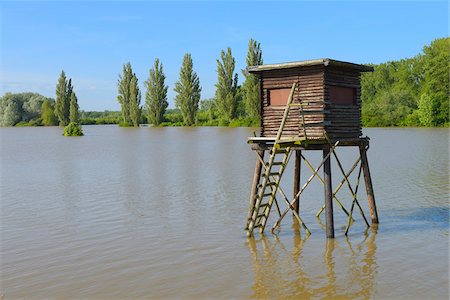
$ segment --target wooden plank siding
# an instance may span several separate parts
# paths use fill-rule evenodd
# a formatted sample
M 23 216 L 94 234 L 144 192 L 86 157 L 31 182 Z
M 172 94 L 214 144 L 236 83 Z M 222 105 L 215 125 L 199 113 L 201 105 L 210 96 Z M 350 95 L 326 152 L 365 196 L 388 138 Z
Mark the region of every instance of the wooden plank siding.
M 295 81 L 300 84 L 294 95 L 293 103 L 301 102 L 308 105 L 305 109 L 305 120 L 307 137 L 313 139 L 323 139 L 325 132 L 331 140 L 358 138 L 362 135 L 361 126 L 361 105 L 360 70 L 333 66 L 315 65 L 292 68 L 263 71 L 259 74 L 260 82 L 261 122 L 261 137 L 275 137 L 281 123 L 285 106 L 270 106 L 270 89 L 290 88 Z M 285 128 L 282 137 L 303 136 L 304 134 L 300 109 L 296 107 L 291 107 Z M 331 86 L 355 88 L 355 97 L 353 105 L 333 104 L 328 92 Z M 315 111 L 309 114 L 308 111 Z
M 340 139 L 353 138 L 358 138 L 362 135 L 361 118 L 361 101 L 360 97 L 361 93 L 360 80 L 360 71 L 353 69 L 339 68 L 330 66 L 326 68 L 325 75 L 325 90 L 324 94 L 326 102 L 330 102 L 328 106 L 331 113 L 327 117 L 331 124 L 326 129 L 327 135 L 332 141 Z M 329 88 L 332 86 L 355 88 L 355 97 L 353 105 L 349 105 L 333 104 L 329 96 Z
M 294 82 L 299 83 L 300 89 L 297 89 L 294 95 L 293 103 L 299 103 L 299 100 L 309 106 L 304 110 L 317 110 L 324 111 L 324 113 L 306 114 L 305 118 L 307 136 L 311 138 L 319 138 L 323 136 L 324 130 L 323 125 L 309 127 L 311 124 L 325 121 L 324 100 L 324 66 L 313 66 L 308 67 L 267 71 L 262 73 L 260 79 L 262 97 L 261 98 L 261 136 L 270 137 L 275 136 L 281 123 L 285 107 L 283 106 L 270 106 L 270 89 L 291 88 Z M 302 120 L 299 111 L 298 107 L 291 107 L 285 128 L 283 132 L 283 137 L 292 136 L 303 136 Z

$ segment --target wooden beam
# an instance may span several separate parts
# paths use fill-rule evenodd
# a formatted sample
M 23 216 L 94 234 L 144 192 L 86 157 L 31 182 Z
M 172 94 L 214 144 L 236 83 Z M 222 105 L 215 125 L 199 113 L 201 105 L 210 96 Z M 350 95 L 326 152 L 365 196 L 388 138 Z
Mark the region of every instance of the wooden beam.
M 374 193 L 373 188 L 370 171 L 366 152 L 368 147 L 368 143 L 361 143 L 359 146 L 360 153 L 365 183 L 368 200 L 368 205 L 370 210 L 370 214 L 372 222 L 372 224 L 377 224 L 379 223 Z
M 294 190 L 293 195 L 294 193 L 294 199 L 297 198 L 296 202 L 294 202 L 294 209 L 298 215 L 299 211 L 299 197 L 301 196 L 296 197 L 300 189 L 301 161 L 301 150 L 295 150 L 295 156 L 294 175 Z
M 325 161 L 323 165 L 324 179 L 325 210 L 326 214 L 326 234 L 327 238 L 334 238 L 334 229 L 333 208 L 333 200 L 332 202 L 333 196 L 332 188 L 331 173 L 331 159 L 329 155 L 330 149 L 330 145 L 326 144 L 323 148 L 323 157 Z

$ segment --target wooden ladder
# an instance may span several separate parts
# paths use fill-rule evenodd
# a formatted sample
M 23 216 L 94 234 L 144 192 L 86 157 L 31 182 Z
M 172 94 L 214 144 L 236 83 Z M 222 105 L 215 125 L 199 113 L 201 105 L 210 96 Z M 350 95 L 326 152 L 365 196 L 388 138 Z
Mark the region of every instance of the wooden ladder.
M 274 202 L 278 205 L 276 201 L 276 194 L 280 184 L 281 178 L 288 163 L 291 153 L 291 149 L 289 145 L 290 139 L 282 139 L 283 132 L 287 119 L 292 102 L 295 89 L 297 84 L 295 82 L 292 86 L 283 117 L 272 148 L 269 153 L 270 155 L 268 162 L 264 162 L 264 173 L 261 173 L 262 181 L 258 186 L 257 194 L 255 193 L 254 205 L 250 208 L 251 212 L 246 228 L 248 237 L 252 235 L 255 228 L 260 228 L 260 233 L 263 233 L 266 224 L 270 213 L 271 208 Z M 276 160 L 276 156 L 280 154 L 284 157 L 280 160 Z M 278 170 L 273 168 L 279 166 Z

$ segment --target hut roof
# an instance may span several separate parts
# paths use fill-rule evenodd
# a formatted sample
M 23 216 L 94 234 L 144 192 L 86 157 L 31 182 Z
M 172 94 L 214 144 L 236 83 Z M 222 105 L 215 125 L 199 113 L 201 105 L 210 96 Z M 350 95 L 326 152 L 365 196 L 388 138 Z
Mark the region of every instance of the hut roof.
M 276 64 L 269 64 L 263 65 L 246 67 L 248 72 L 257 74 L 261 73 L 265 71 L 278 70 L 296 68 L 321 65 L 325 66 L 333 66 L 352 69 L 357 70 L 361 72 L 372 72 L 374 67 L 365 65 L 335 60 L 327 58 L 323 58 L 321 59 L 307 60 L 303 61 L 291 62 Z

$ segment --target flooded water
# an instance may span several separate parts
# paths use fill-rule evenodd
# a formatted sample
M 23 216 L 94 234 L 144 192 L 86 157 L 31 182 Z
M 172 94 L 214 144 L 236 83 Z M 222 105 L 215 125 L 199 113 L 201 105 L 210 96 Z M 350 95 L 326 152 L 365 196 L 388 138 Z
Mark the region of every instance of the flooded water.
M 372 138 L 368 153 L 380 221 L 379 227 L 367 230 L 358 211 L 348 237 L 343 234 L 347 218 L 335 204 L 336 239 L 327 241 L 321 223 L 313 216 L 323 203 L 323 187 L 316 179 L 301 196 L 301 216 L 313 234 L 308 237 L 293 224 L 290 214 L 284 219 L 279 235 L 272 235 L 268 229 L 265 236 L 246 239 L 244 229 L 255 158 L 246 141 L 252 130 L 241 128 L 119 128 L 115 126 L 84 126 L 85 137 L 76 138 L 62 137 L 60 128 L 0 128 L 1 148 L 1 293 L 5 299 L 81 298 L 90 299 L 179 298 L 307 298 L 449 299 L 449 129 L 365 129 L 364 133 Z M 349 148 L 337 151 L 347 170 L 357 157 L 357 150 Z M 291 196 L 293 171 L 292 161 L 283 181 L 283 189 Z M 337 194 L 345 207 L 350 208 L 351 198 L 344 188 Z M 361 187 L 357 196 L 368 217 L 365 188 Z M 342 178 L 338 168 L 332 164 L 334 187 Z M 312 173 L 302 164 L 302 183 Z M 316 165 L 321 154 L 305 152 Z M 269 226 L 277 219 L 274 210 Z

